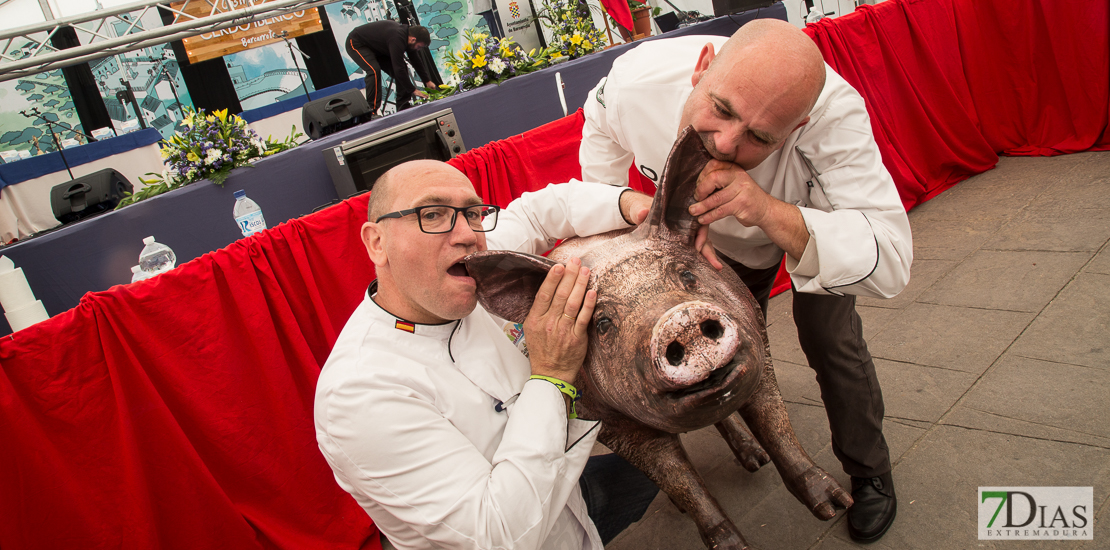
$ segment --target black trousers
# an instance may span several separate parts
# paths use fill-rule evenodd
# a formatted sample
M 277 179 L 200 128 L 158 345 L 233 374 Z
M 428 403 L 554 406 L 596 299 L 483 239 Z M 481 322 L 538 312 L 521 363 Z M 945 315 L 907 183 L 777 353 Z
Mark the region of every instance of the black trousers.
M 862 322 L 855 308 L 855 296 L 823 295 L 797 292 L 793 287 L 793 314 L 801 347 L 816 375 L 831 430 L 833 451 L 848 475 L 858 477 L 874 477 L 891 471 L 888 446 L 882 432 L 884 404 L 874 365 L 862 333 Z M 760 270 L 750 269 L 722 255 L 718 254 L 740 277 L 760 304 L 766 319 L 769 295 L 779 266 Z
M 368 48 L 354 46 L 349 37 L 346 42 L 346 50 L 351 59 L 365 72 L 365 92 L 367 100 L 371 105 L 373 113 L 377 112 L 383 100 L 381 86 L 382 80 L 380 75 L 383 71 L 397 82 L 397 71 L 408 71 L 407 66 L 393 67 L 391 62 L 388 58 L 380 59 Z M 397 112 L 410 107 L 413 94 L 413 90 L 403 90 L 401 86 L 397 86 L 396 95 L 396 102 Z
M 642 472 L 616 454 L 590 456 L 578 482 L 587 505 L 588 515 L 594 523 L 604 544 L 608 543 L 631 524 L 641 519 L 658 492 L 656 485 Z

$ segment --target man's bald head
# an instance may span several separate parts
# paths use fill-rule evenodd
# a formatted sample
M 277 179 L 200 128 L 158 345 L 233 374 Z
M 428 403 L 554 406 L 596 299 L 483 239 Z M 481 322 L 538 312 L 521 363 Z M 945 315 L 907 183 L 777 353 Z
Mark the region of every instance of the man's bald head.
M 788 23 L 772 19 L 757 19 L 743 26 L 717 52 L 711 43 L 702 48 L 691 79 L 694 88 L 683 108 L 679 127 L 693 126 L 712 156 L 720 160 L 734 163 L 747 170 L 754 168 L 783 146 L 790 135 L 809 121 L 809 116 L 824 86 L 825 66 L 819 50 L 809 37 Z
M 417 187 L 429 184 L 433 181 L 450 181 L 462 184 L 472 189 L 468 179 L 462 172 L 450 165 L 438 160 L 416 160 L 403 163 L 388 170 L 380 176 L 373 185 L 368 204 L 368 220 L 373 222 L 383 215 L 395 210 L 409 206 L 397 207 L 393 204 L 397 198 L 399 190 L 408 187 Z
M 770 79 L 791 92 L 789 97 L 797 102 L 798 120 L 806 116 L 817 101 L 825 81 L 825 71 L 823 57 L 818 47 L 809 36 L 789 23 L 778 19 L 754 19 L 737 30 L 721 48 L 710 65 L 710 70 L 741 71 L 758 74 L 762 78 Z

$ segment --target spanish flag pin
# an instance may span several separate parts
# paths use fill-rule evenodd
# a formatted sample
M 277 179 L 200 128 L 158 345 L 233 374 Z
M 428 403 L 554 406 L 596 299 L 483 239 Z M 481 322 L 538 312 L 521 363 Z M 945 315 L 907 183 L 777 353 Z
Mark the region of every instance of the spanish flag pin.
M 395 328 L 404 331 L 411 333 L 415 333 L 415 324 L 410 322 L 399 320 L 395 320 Z

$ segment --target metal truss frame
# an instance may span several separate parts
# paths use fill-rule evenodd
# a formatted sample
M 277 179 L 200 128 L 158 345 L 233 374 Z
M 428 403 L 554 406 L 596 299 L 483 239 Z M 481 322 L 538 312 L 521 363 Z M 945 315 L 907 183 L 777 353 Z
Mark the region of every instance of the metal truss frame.
M 185 4 L 201 2 L 210 7 L 208 16 L 198 17 L 183 12 L 185 5 L 178 9 L 170 9 L 167 0 L 143 0 L 138 2 L 76 16 L 52 20 L 0 33 L 0 82 L 11 80 L 96 59 L 178 40 L 332 3 L 337 0 L 185 0 Z M 65 49 L 57 49 L 50 43 L 53 37 L 63 27 L 72 27 L 81 39 L 83 45 Z M 148 29 L 143 27 L 141 20 L 146 13 L 160 8 L 172 12 L 175 18 L 171 24 Z M 105 27 L 116 20 L 128 24 L 127 33 L 122 36 L 114 37 L 105 32 Z M 27 44 L 9 52 L 13 43 L 22 38 Z

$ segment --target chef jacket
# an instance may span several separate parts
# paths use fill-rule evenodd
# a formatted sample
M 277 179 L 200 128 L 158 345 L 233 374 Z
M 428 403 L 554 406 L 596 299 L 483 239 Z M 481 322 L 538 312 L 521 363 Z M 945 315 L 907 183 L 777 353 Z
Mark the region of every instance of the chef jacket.
M 440 325 L 408 324 L 374 303 L 375 281 L 343 329 L 318 379 L 314 412 L 318 443 L 340 486 L 351 494 L 398 549 L 493 549 L 602 550 L 600 538 L 588 515 L 578 482 L 598 434 L 598 422 L 568 419 L 563 394 L 550 382 L 529 379 L 531 366 L 513 340 L 520 340 L 520 326 L 490 314 L 479 305 L 465 318 Z M 559 239 L 629 227 L 616 207 L 622 189 L 604 185 L 573 182 L 525 194 L 500 213 L 496 230 L 486 234 L 488 248 L 542 253 Z
M 826 83 L 810 114 L 808 123 L 791 133 L 781 148 L 747 173 L 766 193 L 799 208 L 810 237 L 800 260 L 787 256 L 786 267 L 798 292 L 894 297 L 908 284 L 912 259 L 912 240 L 909 222 L 895 186 L 876 145 L 863 98 L 826 64 Z M 628 170 L 634 159 L 639 172 L 658 184 L 668 155 L 679 133 L 682 110 L 693 88 L 691 80 L 701 48 L 711 41 L 718 52 L 728 38 L 716 36 L 692 36 L 646 42 L 616 59 L 609 74 L 590 92 L 584 107 L 585 119 L 580 154 L 583 180 L 627 186 Z M 752 269 L 775 267 L 784 253 L 759 227 L 744 227 L 731 215 L 710 225 L 710 239 L 719 252 Z

